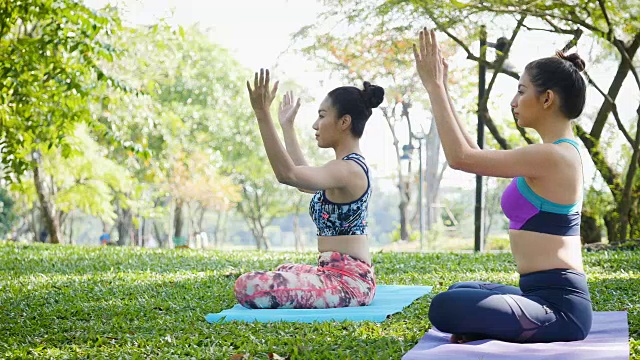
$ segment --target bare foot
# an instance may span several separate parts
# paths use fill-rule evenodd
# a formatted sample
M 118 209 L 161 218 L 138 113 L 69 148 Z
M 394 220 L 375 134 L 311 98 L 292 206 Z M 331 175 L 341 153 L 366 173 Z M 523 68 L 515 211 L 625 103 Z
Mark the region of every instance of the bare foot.
M 450 342 L 453 343 L 462 343 L 464 342 L 464 338 L 462 335 L 452 334 L 450 338 Z
M 473 341 L 483 339 L 480 337 L 468 336 L 466 335 L 452 334 L 450 338 L 450 342 L 452 343 L 456 343 L 461 344 Z

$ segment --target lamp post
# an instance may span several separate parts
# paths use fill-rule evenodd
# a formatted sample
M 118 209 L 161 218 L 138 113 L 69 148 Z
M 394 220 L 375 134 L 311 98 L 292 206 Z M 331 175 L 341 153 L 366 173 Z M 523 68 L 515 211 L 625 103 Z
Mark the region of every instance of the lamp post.
M 477 137 L 477 143 L 479 148 L 482 149 L 484 145 L 484 120 L 482 111 L 480 105 L 484 96 L 486 85 L 486 66 L 484 62 L 486 58 L 486 27 L 483 25 L 480 32 L 480 55 L 479 70 L 478 93 Z M 475 213 L 474 224 L 474 251 L 478 252 L 483 251 L 482 231 L 483 223 L 482 214 L 483 198 L 482 175 L 476 175 Z
M 487 42 L 486 26 L 482 25 L 480 33 L 480 53 L 479 70 L 478 93 L 477 137 L 478 148 L 483 149 L 484 145 L 484 111 L 481 107 L 482 99 L 484 98 L 486 89 L 486 72 L 487 68 L 485 64 L 486 58 L 486 48 L 491 47 L 502 53 L 507 46 L 509 41 L 506 37 L 500 37 L 495 43 Z M 474 233 L 474 251 L 479 252 L 483 251 L 484 243 L 483 238 L 483 210 L 483 180 L 481 175 L 476 175 L 476 189 L 475 210 Z

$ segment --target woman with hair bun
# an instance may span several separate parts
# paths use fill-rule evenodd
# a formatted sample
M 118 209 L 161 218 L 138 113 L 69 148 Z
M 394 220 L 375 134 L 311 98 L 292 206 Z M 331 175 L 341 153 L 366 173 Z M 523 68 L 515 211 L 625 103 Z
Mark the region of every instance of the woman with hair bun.
M 511 150 L 484 150 L 477 147 L 456 116 L 446 85 L 448 64 L 442 57 L 434 32 L 425 29 L 419 33 L 419 47 L 413 46 L 418 74 L 429 95 L 438 131 L 447 160 L 452 168 L 476 174 L 513 179 L 502 195 L 501 206 L 508 220 L 511 249 L 520 277 L 518 287 L 474 281 L 456 283 L 434 297 L 429 310 L 429 321 L 438 329 L 452 334 L 451 341 L 457 343 L 487 338 L 520 343 L 582 340 L 589 334 L 592 321 L 592 306 L 582 259 L 580 232 L 583 179 L 582 164 L 578 146 L 572 130 L 571 121 L 581 115 L 585 104 L 586 85 L 581 73 L 586 63 L 576 54 L 562 54 L 536 60 L 526 66 L 510 106 L 519 126 L 536 130 L 543 142 Z
M 309 166 L 302 153 L 294 131 L 294 120 L 300 105 L 300 100 L 294 101 L 292 92 L 285 94 L 279 109 L 279 119 L 283 130 L 284 146 L 280 141 L 269 110 L 277 92 L 278 82 L 270 89 L 270 71 L 261 69 L 259 73 L 255 73 L 253 87 L 247 82 L 251 104 L 255 113 L 268 158 L 276 177 L 279 182 L 313 194 L 309 209 L 310 215 L 317 227 L 319 257 L 317 266 L 302 264 L 282 264 L 273 271 L 258 271 L 245 274 L 236 279 L 234 290 L 238 302 L 248 308 L 332 308 L 369 305 L 375 295 L 376 283 L 367 234 L 367 213 L 371 190 L 370 171 L 360 150 L 359 141 L 373 109 L 380 105 L 384 98 L 384 89 L 365 81 L 362 89 L 350 86 L 339 87 L 328 93 L 318 109 L 318 117 L 313 126 L 318 147 L 334 149 L 335 159 L 319 167 Z

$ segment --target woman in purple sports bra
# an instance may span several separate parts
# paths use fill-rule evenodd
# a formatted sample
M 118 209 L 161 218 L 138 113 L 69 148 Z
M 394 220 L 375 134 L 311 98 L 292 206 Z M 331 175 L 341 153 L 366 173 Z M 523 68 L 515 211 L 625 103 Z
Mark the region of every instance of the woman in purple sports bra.
M 336 159 L 318 167 L 308 165 L 302 153 L 294 131 L 294 120 L 301 101 L 294 101 L 292 92 L 286 93 L 279 108 L 279 118 L 283 131 L 285 147 L 280 141 L 269 110 L 277 91 L 277 82 L 270 88 L 270 73 L 261 69 L 259 74 L 255 73 L 253 87 L 247 82 L 251 103 L 256 116 L 269 161 L 279 182 L 313 194 L 309 207 L 310 215 L 317 227 L 319 257 L 317 266 L 302 264 L 282 264 L 272 271 L 258 271 L 245 274 L 236 279 L 234 290 L 238 302 L 247 308 L 331 308 L 369 305 L 375 294 L 376 284 L 367 235 L 367 212 L 371 189 L 369 169 L 360 151 L 359 140 L 363 133 L 366 122 L 376 107 L 384 100 L 384 89 L 364 81 L 364 89 L 348 86 L 336 88 L 329 93 L 320 105 L 317 119 L 313 126 L 318 147 L 331 148 L 335 151 Z
M 413 46 L 417 71 L 429 95 L 438 131 L 447 160 L 452 168 L 481 175 L 514 178 L 502 196 L 502 208 L 510 223 L 509 230 L 511 248 L 520 276 L 519 287 L 475 281 L 457 283 L 433 298 L 429 311 L 430 322 L 438 329 L 452 334 L 451 341 L 459 343 L 486 338 L 515 342 L 541 342 L 583 340 L 591 330 L 592 307 L 582 260 L 580 230 L 583 179 L 581 159 L 570 122 L 581 114 L 585 105 L 586 85 L 580 73 L 585 67 L 584 61 L 576 54 L 562 54 L 529 62 L 519 82 L 517 92 L 511 103 L 512 110 L 519 126 L 536 130 L 543 143 L 512 150 L 483 150 L 478 148 L 456 115 L 447 87 L 447 63 L 442 57 L 434 32 L 425 29 L 419 33 L 419 47 Z

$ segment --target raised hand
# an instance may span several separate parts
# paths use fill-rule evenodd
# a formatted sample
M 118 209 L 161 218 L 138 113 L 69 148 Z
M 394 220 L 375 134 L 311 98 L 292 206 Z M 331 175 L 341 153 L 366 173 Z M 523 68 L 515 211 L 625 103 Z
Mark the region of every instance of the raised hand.
M 429 91 L 440 86 L 444 86 L 445 72 L 444 65 L 441 53 L 433 30 L 429 31 L 425 28 L 419 32 L 419 49 L 414 43 L 413 49 L 417 70 L 424 87 Z
M 269 70 L 260 69 L 260 73 L 256 72 L 254 78 L 254 87 L 253 91 L 250 84 L 247 80 L 247 86 L 252 107 L 257 114 L 264 113 L 269 113 L 269 109 L 275 97 L 278 86 L 278 81 L 275 82 L 271 91 L 269 88 L 270 75 Z
M 297 113 L 300 107 L 300 98 L 294 103 L 293 98 L 294 100 L 293 91 L 288 91 L 284 96 L 282 102 L 280 103 L 278 115 L 281 126 L 293 126 L 294 121 Z

